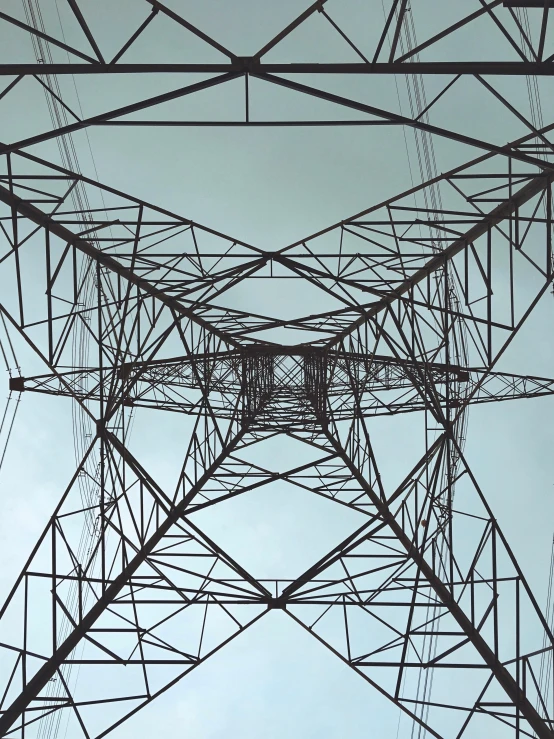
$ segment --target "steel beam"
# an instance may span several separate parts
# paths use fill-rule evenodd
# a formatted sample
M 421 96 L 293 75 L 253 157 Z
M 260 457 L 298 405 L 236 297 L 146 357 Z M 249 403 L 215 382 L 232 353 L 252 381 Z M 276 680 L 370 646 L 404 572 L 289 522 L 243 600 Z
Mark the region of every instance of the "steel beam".
M 549 166 L 548 162 L 524 154 L 507 146 L 501 146 L 447 129 L 427 123 L 420 119 L 414 119 L 355 100 L 331 93 L 284 77 L 272 75 L 266 75 L 256 72 L 250 74 L 256 78 L 333 104 L 373 116 L 378 119 L 387 121 L 391 124 L 403 125 L 428 134 L 435 135 L 489 152 L 527 163 L 540 168 Z M 25 141 L 18 144 L 13 144 L 15 150 L 19 145 L 26 146 Z
M 363 62 L 345 63 L 312 63 L 308 62 L 292 63 L 256 63 L 254 59 L 246 57 L 233 62 L 223 63 L 118 63 L 114 64 L 62 63 L 45 64 L 31 63 L 12 63 L 0 64 L 0 76 L 35 75 L 101 75 L 152 74 L 216 74 L 254 72 L 264 74 L 325 75 L 354 75 L 358 76 L 395 75 L 457 75 L 528 76 L 526 75 L 554 76 L 554 63 L 543 61 L 462 61 L 458 62 L 440 61 L 380 62 L 367 64 Z
M 513 677 L 460 606 L 451 592 L 407 534 L 390 509 L 389 505 L 375 491 L 352 461 L 347 453 L 329 431 L 324 427 L 324 432 L 331 446 L 350 473 L 367 495 L 378 513 L 380 518 L 390 529 L 396 540 L 416 566 L 436 594 L 438 599 L 448 610 L 470 642 L 475 648 L 509 698 L 513 706 L 517 706 L 522 715 L 527 720 L 539 739 L 553 739 L 554 735 L 536 709 L 527 698 Z M 284 589 L 282 597 L 284 603 L 300 587 L 312 578 L 307 575 Z M 312 569 L 312 573 L 316 573 L 317 567 Z
M 425 266 L 420 269 L 407 279 L 395 290 L 363 310 L 363 314 L 346 329 L 335 335 L 329 343 L 328 348 L 336 347 L 350 334 L 368 320 L 387 308 L 393 302 L 409 293 L 415 286 L 443 267 L 466 247 L 485 234 L 492 228 L 511 216 L 522 206 L 554 182 L 554 172 L 539 175 L 513 195 L 509 200 L 504 201 L 487 214 L 482 220 L 471 228 L 462 236 L 453 241 L 449 246 L 430 259 Z
M 508 7 L 529 8 L 554 8 L 554 0 L 504 0 L 503 3 L 504 7 Z
M 81 238 L 65 226 L 51 219 L 48 215 L 32 204 L 24 200 L 6 188 L 0 185 L 0 200 L 16 212 L 70 244 L 93 260 L 134 285 L 146 294 L 158 300 L 173 310 L 179 315 L 187 318 L 228 344 L 236 348 L 240 345 L 235 339 L 213 326 L 180 301 L 158 289 L 151 283 L 121 264 L 113 257 L 94 246 L 91 241 Z
M 143 546 L 106 588 L 103 594 L 82 618 L 74 629 L 31 679 L 20 694 L 0 716 L 0 736 L 5 736 L 20 716 L 45 687 L 50 679 L 55 676 L 58 669 L 69 657 L 73 651 L 98 619 L 110 605 L 170 529 L 182 516 L 190 502 L 209 480 L 215 472 L 241 441 L 246 431 L 238 432 L 184 497 L 179 504 L 168 510 L 167 517 L 162 521 L 153 535 L 145 542 Z M 260 597 L 269 596 L 268 592 L 260 585 Z M 162 500 L 166 497 L 161 490 L 155 490 L 158 498 Z M 129 459 L 129 452 L 125 449 L 125 454 Z M 148 488 L 154 484 L 148 480 Z

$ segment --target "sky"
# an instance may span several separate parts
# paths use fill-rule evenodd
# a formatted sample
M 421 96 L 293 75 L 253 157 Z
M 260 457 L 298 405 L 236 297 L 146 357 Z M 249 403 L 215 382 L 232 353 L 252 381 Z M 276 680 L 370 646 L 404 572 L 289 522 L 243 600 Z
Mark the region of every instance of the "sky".
M 267 250 L 282 247 L 420 182 L 412 132 L 399 127 L 163 128 L 99 126 L 73 136 L 83 174 Z M 410 725 L 353 672 L 282 613 L 269 614 L 113 734 L 122 739 L 140 734 L 217 739 L 228 736 L 255 737 L 410 737 Z M 546 603 L 551 542 L 554 531 L 552 398 L 481 405 L 470 410 L 465 453 L 541 605 Z M 0 594 L 6 594 L 75 468 L 70 401 L 66 399 L 23 394 L 0 479 L 3 513 L 0 519 Z M 359 524 L 359 515 L 278 483 L 214 509 L 200 520 L 206 532 L 258 577 L 294 577 Z M 289 0 L 279 3 L 176 0 L 169 5 L 240 55 L 252 54 L 305 7 L 305 2 Z M 461 79 L 432 112 L 430 121 L 500 145 L 525 133 L 525 127 L 501 108 L 474 79 Z M 86 76 L 61 79 L 64 102 L 81 107 L 84 117 L 202 79 L 202 75 L 173 80 L 150 75 L 146 79 Z M 160 419 L 147 412 L 136 421 L 131 448 L 160 484 L 170 486 L 182 455 L 186 423 L 171 414 Z M 504 371 L 554 377 L 554 352 L 551 336 L 554 297 L 547 293 L 502 361 Z M 221 61 L 221 56 L 166 20 L 156 18 L 127 61 Z M 50 127 L 44 97 L 36 80 L 24 80 L 0 105 L 2 143 L 18 142 Z M 276 48 L 267 61 L 350 61 L 356 58 L 320 15 Z M 148 14 L 142 3 L 81 0 L 81 5 L 108 58 Z M 421 439 L 421 422 L 397 417 L 374 423 L 374 442 L 390 484 L 401 478 Z M 360 115 L 252 81 L 252 115 L 264 120 L 324 116 L 353 119 Z M 134 118 L 168 119 L 175 115 L 226 120 L 242 115 L 242 80 L 138 115 Z M 460 60 L 482 58 L 514 60 L 514 52 L 487 19 L 422 58 Z M 331 92 L 356 97 L 376 106 L 409 114 L 404 78 L 345 79 L 328 77 L 320 83 Z M 327 10 L 362 47 L 370 49 L 382 11 L 380 0 L 328 1 Z M 457 3 L 411 0 L 419 41 L 459 17 Z M 86 48 L 62 1 L 40 0 L 46 27 Z M 0 24 L 0 61 L 33 61 L 33 49 L 26 34 Z M 480 154 L 477 149 L 435 137 L 437 171 L 442 172 Z M 504 78 L 497 85 L 526 116 L 530 113 L 525 80 Z M 552 83 L 546 78 L 539 81 L 545 122 L 552 120 Z M 29 147 L 29 152 L 59 163 L 59 153 L 53 140 Z M 428 101 L 451 78 L 425 80 Z M 24 19 L 21 0 L 6 0 L 5 12 Z M 16 344 L 23 374 L 34 361 L 21 344 Z M 291 293 L 284 301 L 302 313 L 307 297 Z M 268 449 L 264 460 L 275 464 L 279 450 Z M 264 298 L 249 294 L 244 301 Z

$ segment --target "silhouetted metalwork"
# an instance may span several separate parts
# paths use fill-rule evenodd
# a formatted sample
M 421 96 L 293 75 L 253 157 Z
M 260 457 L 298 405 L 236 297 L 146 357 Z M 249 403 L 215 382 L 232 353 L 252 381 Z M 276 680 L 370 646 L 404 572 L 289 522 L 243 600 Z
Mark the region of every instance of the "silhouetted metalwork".
M 38 75 L 46 86 L 50 75 L 161 72 L 217 72 L 218 76 L 124 108 L 84 119 L 2 147 L 0 182 L 0 268 L 5 289 L 0 305 L 7 326 L 31 349 L 38 362 L 10 380 L 11 391 L 69 397 L 78 408 L 86 442 L 81 462 L 0 612 L 0 735 L 26 737 L 69 716 L 72 736 L 103 737 L 272 610 L 282 610 L 433 737 L 553 737 L 553 634 L 464 455 L 465 414 L 470 405 L 553 395 L 554 379 L 501 372 L 497 366 L 535 306 L 552 287 L 553 173 L 547 125 L 505 146 L 430 125 L 424 115 L 411 119 L 292 80 L 289 74 L 470 74 L 500 96 L 480 74 L 552 75 L 553 57 L 545 54 L 549 2 L 489 2 L 413 50 L 401 52 L 398 42 L 408 3 L 394 0 L 372 53 L 355 48 L 361 63 L 266 65 L 263 56 L 318 11 L 353 45 L 318 1 L 251 58 L 237 57 L 162 3 L 151 1 L 152 12 L 114 59 L 107 62 L 76 1 L 68 2 L 94 54 L 68 45 L 2 12 L 0 18 L 73 55 L 77 63 L 3 64 L 0 73 L 16 75 L 6 95 L 26 76 Z M 257 79 L 485 150 L 482 156 L 318 233 L 274 251 L 233 238 L 24 151 L 28 146 L 239 78 Z M 281 480 L 365 515 L 364 524 L 296 579 L 259 580 L 199 529 L 190 517 L 197 511 Z M 176 489 L 164 491 L 133 454 L 127 441 L 130 415 L 144 408 L 187 415 L 190 431 Z M 120 60 L 159 13 L 167 16 L 229 59 L 222 65 L 126 64 Z M 518 49 L 521 61 L 414 61 L 414 56 L 486 14 L 493 16 Z M 372 440 L 373 417 L 411 413 L 426 418 L 421 443 L 409 454 L 395 448 L 402 481 L 391 490 L 384 482 Z M 505 30 L 517 7 L 544 8 L 533 56 Z M 250 450 L 277 436 L 307 451 L 305 461 L 277 460 L 271 470 L 254 461 Z M 262 295 L 260 314 L 246 307 L 245 295 Z M 445 186 L 440 204 L 431 197 L 438 184 Z M 436 669 L 443 678 L 427 689 L 427 681 Z M 300 296 L 296 315 L 287 303 Z M 383 43 L 393 35 L 387 61 Z M 71 677 L 72 666 L 79 665 L 79 682 Z M 247 102 L 243 124 L 252 126 Z

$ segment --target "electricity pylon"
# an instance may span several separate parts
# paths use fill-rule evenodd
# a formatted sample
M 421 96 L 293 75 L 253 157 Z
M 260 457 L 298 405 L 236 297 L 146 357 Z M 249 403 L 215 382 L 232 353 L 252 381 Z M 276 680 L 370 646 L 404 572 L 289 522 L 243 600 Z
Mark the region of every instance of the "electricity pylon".
M 30 736 L 67 718 L 74 736 L 104 736 L 273 610 L 296 622 L 433 737 L 552 736 L 552 632 L 465 456 L 465 416 L 470 405 L 554 395 L 554 379 L 513 374 L 501 369 L 503 356 L 552 282 L 552 170 L 546 126 L 504 146 L 382 111 L 320 91 L 317 96 L 389 121 L 480 148 L 482 156 L 314 235 L 274 251 L 246 243 L 25 152 L 27 146 L 168 101 L 171 95 L 3 145 L 0 190 L 2 313 L 7 328 L 37 359 L 9 380 L 12 392 L 71 397 L 82 424 L 82 459 L 0 612 L 1 736 Z M 253 490 L 282 481 L 359 512 L 364 523 L 299 576 L 266 580 L 251 574 L 196 525 L 193 513 Z M 373 58 L 331 72 L 338 74 L 452 73 L 462 75 L 508 74 L 553 74 L 546 50 L 549 3 L 543 3 L 534 59 L 515 62 L 408 62 L 413 53 L 397 58 L 407 2 L 393 2 Z M 173 490 L 164 490 L 132 452 L 128 440 L 130 416 L 145 409 L 177 413 L 187 420 L 181 471 Z M 318 11 L 343 35 L 318 1 L 254 57 L 230 57 L 221 69 L 166 69 L 173 72 L 214 71 L 222 76 L 172 94 L 177 97 L 237 78 L 261 79 L 314 95 L 302 84 L 274 76 L 279 72 L 318 73 L 318 69 L 274 69 L 261 58 Z M 401 483 L 389 488 L 372 441 L 374 417 L 403 414 L 425 419 L 415 456 L 394 448 Z M 68 3 L 97 57 L 69 67 L 43 59 L 39 74 L 112 73 L 76 2 Z M 300 450 L 304 461 L 276 460 L 274 469 L 256 462 L 256 449 L 277 439 Z M 140 32 L 160 13 L 214 46 L 213 40 L 159 2 L 151 2 L 153 10 Z M 490 1 L 425 48 L 501 6 Z M 264 312 L 244 309 L 239 297 L 264 290 Z M 18 81 L 38 72 L 36 65 L 0 65 Z M 284 315 L 283 304 L 292 293 L 306 296 L 298 316 Z M 23 30 L 55 47 L 60 41 L 27 25 Z M 384 39 L 393 34 L 389 61 L 379 62 Z M 122 70 L 129 74 L 157 71 L 139 64 Z M 431 200 L 439 182 L 446 186 L 439 205 Z M 525 3 L 504 2 L 505 12 Z

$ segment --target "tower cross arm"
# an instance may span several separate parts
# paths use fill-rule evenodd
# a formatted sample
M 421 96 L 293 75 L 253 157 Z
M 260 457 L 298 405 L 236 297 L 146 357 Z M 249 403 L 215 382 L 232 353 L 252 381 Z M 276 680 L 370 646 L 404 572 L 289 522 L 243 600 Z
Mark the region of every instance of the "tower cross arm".
M 154 298 L 173 310 L 179 315 L 187 318 L 208 332 L 222 340 L 228 345 L 238 347 L 238 343 L 234 338 L 205 320 L 189 307 L 176 298 L 153 284 L 122 264 L 115 258 L 95 246 L 90 240 L 80 237 L 64 225 L 55 221 L 47 214 L 31 203 L 24 200 L 4 186 L 0 185 L 0 200 L 22 216 L 68 243 L 100 265 L 137 287 L 145 294 Z
M 422 267 L 407 278 L 399 285 L 374 303 L 364 308 L 359 317 L 339 333 L 335 334 L 328 344 L 328 348 L 333 348 L 339 345 L 344 339 L 369 320 L 384 310 L 398 299 L 409 294 L 416 286 L 443 268 L 456 256 L 479 238 L 516 213 L 520 207 L 524 205 L 537 195 L 551 186 L 554 181 L 554 172 L 544 172 L 531 180 L 508 199 L 499 204 L 466 232 L 454 240 L 443 250 L 431 257 Z

